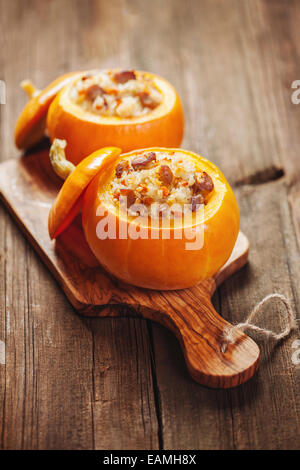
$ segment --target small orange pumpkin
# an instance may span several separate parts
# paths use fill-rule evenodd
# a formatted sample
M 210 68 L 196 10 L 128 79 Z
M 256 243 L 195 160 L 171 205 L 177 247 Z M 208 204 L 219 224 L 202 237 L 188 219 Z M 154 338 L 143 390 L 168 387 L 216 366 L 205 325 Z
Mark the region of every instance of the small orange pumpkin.
M 118 116 L 103 116 L 89 111 L 74 102 L 70 97 L 71 90 L 82 77 L 95 75 L 98 71 L 87 71 L 85 72 L 77 72 L 62 76 L 52 83 L 42 92 L 36 91 L 34 87 L 27 83 L 23 87 L 31 97 L 21 114 L 17 122 L 15 132 L 15 141 L 18 148 L 26 149 L 41 139 L 47 128 L 52 142 L 55 138 L 67 140 L 68 144 L 66 151 L 67 158 L 75 164 L 79 163 L 84 157 L 102 147 L 116 145 L 124 152 L 143 147 L 149 147 L 155 145 L 167 147 L 179 147 L 183 138 L 184 124 L 184 117 L 181 102 L 176 90 L 169 82 L 157 75 L 146 72 L 134 71 L 136 77 L 143 76 L 147 79 L 152 81 L 162 97 L 162 101 L 155 109 L 151 109 L 145 114 L 135 117 L 122 118 Z M 117 74 L 119 70 L 112 70 L 110 73 Z
M 114 149 L 102 149 L 103 157 L 92 180 L 86 185 L 82 200 L 82 221 L 85 237 L 90 248 L 103 267 L 109 272 L 123 281 L 142 287 L 156 289 L 179 289 L 192 286 L 216 273 L 227 260 L 232 252 L 239 230 L 239 209 L 231 188 L 223 175 L 215 165 L 195 153 L 181 149 L 149 148 L 142 152 L 163 152 L 171 157 L 174 152 L 180 152 L 184 158 L 192 160 L 198 170 L 206 172 L 213 180 L 214 188 L 200 219 L 196 221 L 192 215 L 184 227 L 179 223 L 171 225 L 169 239 L 163 239 L 163 230 L 160 226 L 151 228 L 146 221 L 139 223 L 139 232 L 148 234 L 147 238 L 139 237 L 135 239 L 129 237 L 125 238 L 119 234 L 128 233 L 131 219 L 124 218 L 107 199 L 105 195 L 115 172 L 118 162 L 127 157 L 140 154 L 140 150 L 121 155 Z M 66 227 L 67 213 L 64 202 L 69 209 L 72 205 L 67 195 L 72 196 L 73 181 L 76 177 L 75 171 L 66 180 L 57 199 L 50 213 L 51 226 L 56 226 L 55 230 L 49 228 L 52 237 L 61 231 L 59 227 Z M 97 231 L 98 224 L 105 218 L 116 228 L 116 238 L 99 238 Z M 190 239 L 190 234 L 203 229 L 204 237 L 203 245 L 196 249 L 185 249 Z M 189 235 L 184 234 L 180 239 L 176 237 L 178 230 L 187 229 Z M 91 157 L 81 163 L 82 170 Z M 150 229 L 156 231 L 156 235 L 149 236 Z
M 181 143 L 183 135 L 184 121 L 182 106 L 178 95 L 174 87 L 164 79 L 148 72 L 134 71 L 138 77 L 142 73 L 153 81 L 164 98 L 161 104 L 146 114 L 138 117 L 122 118 L 115 116 L 103 116 L 88 112 L 72 102 L 70 98 L 71 83 L 62 90 L 50 106 L 47 118 L 47 127 L 52 141 L 56 138 L 63 139 L 68 142 L 66 152 L 67 158 L 76 165 L 83 157 L 99 148 L 114 145 L 121 148 L 123 152 L 144 147 L 149 147 L 155 145 L 165 147 L 178 147 Z

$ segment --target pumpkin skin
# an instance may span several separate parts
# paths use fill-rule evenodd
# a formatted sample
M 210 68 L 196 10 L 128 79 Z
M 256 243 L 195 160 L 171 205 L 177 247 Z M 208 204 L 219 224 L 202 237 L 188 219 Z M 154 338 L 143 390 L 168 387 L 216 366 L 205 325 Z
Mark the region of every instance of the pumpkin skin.
M 82 72 L 72 72 L 59 77 L 48 85 L 43 91 L 40 91 L 30 99 L 23 109 L 17 120 L 15 128 L 15 143 L 18 149 L 27 149 L 39 142 L 44 137 L 46 128 L 46 117 L 50 105 L 60 91 L 70 82 L 74 81 L 76 77 L 81 76 Z
M 84 110 L 70 100 L 69 94 L 72 83 L 64 87 L 51 104 L 47 116 L 47 126 L 51 141 L 57 138 L 66 140 L 68 144 L 66 151 L 67 159 L 76 165 L 87 155 L 102 147 L 113 146 L 119 147 L 125 152 L 154 145 L 164 147 L 179 147 L 183 138 L 184 126 L 184 116 L 180 99 L 174 87 L 164 79 L 148 72 L 134 71 L 138 75 L 142 73 L 152 79 L 163 95 L 163 101 L 157 108 L 142 116 L 129 118 L 99 116 Z
M 113 275 L 123 281 L 140 287 L 163 290 L 188 288 L 216 273 L 227 261 L 234 247 L 239 230 L 239 209 L 232 190 L 224 176 L 214 164 L 194 153 L 178 149 L 148 148 L 146 152 L 173 152 L 179 151 L 194 159 L 197 163 L 197 167 L 208 173 L 213 179 L 215 187 L 214 192 L 204 210 L 204 218 L 197 224 L 191 225 L 190 230 L 204 230 L 204 243 L 200 249 L 192 250 L 186 250 L 186 243 L 192 241 L 184 236 L 182 239 L 175 239 L 175 233 L 178 227 L 170 227 L 171 239 L 161 239 L 161 229 L 157 229 L 160 233 L 160 239 L 154 239 L 130 238 L 122 239 L 118 236 L 114 239 L 109 238 L 101 239 L 97 237 L 97 226 L 105 217 L 116 226 L 116 234 L 121 230 L 128 230 L 129 221 L 122 218 L 107 204 L 103 195 L 103 190 L 113 177 L 116 163 L 124 158 L 141 152 L 134 151 L 112 159 L 111 164 L 102 169 L 91 182 L 87 188 L 83 197 L 82 214 L 82 222 L 86 239 L 92 251 L 102 266 Z M 142 226 L 141 231 L 149 234 L 149 227 Z
M 59 235 L 66 229 L 81 210 L 82 196 L 86 188 L 101 168 L 105 167 L 106 163 L 120 156 L 121 150 L 115 147 L 107 147 L 94 152 L 79 163 L 68 177 L 62 187 L 54 201 L 50 210 L 48 220 L 48 229 L 51 240 Z

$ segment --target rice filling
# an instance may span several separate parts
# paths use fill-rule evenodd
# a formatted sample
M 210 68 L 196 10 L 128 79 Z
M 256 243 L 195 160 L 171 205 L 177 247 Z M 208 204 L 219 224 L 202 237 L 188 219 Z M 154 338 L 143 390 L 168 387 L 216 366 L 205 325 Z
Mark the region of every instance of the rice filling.
M 74 84 L 70 91 L 70 99 L 76 104 L 85 110 L 101 116 L 113 116 L 123 118 L 129 118 L 141 116 L 150 112 L 158 106 L 162 101 L 162 95 L 151 78 L 142 73 L 138 73 L 132 70 L 124 70 L 119 72 L 105 71 L 85 75 Z
M 127 210 L 130 215 L 137 215 L 137 205 L 142 205 L 146 208 L 143 215 L 147 212 L 154 216 L 159 217 L 163 216 L 172 217 L 180 216 L 184 213 L 197 211 L 201 205 L 206 205 L 214 189 L 213 179 L 204 171 L 197 169 L 195 163 L 179 152 L 142 152 L 141 154 L 121 160 L 115 167 L 115 174 L 110 184 L 108 192 L 114 204 L 121 206 Z

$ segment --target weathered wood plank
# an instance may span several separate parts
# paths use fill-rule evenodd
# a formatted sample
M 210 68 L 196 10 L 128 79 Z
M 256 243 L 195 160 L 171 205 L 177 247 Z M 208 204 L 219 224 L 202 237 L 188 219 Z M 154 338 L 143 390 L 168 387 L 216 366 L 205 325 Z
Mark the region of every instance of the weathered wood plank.
M 94 448 L 99 449 L 157 449 L 159 445 L 158 440 L 158 434 L 157 417 L 155 411 L 149 343 L 146 322 L 141 320 L 121 318 L 113 319 L 96 319 L 82 320 L 93 335 L 93 386 L 90 391 L 93 397 L 92 405 L 93 409 Z
M 300 79 L 300 34 L 299 30 L 300 12 L 300 3 L 296 0 L 288 2 L 277 0 L 272 2 L 265 0 L 258 4 L 265 24 L 270 33 L 270 47 L 268 48 L 263 40 L 260 41 L 261 50 L 265 59 L 266 67 L 265 80 L 269 95 L 272 99 L 273 105 L 272 115 L 274 114 L 273 120 L 276 133 L 277 151 L 280 156 L 281 164 L 285 171 L 289 185 L 299 182 L 300 177 L 299 154 L 300 110 L 300 105 L 293 104 L 291 98 L 294 91 L 291 86 L 294 81 Z
M 11 223 L 6 226 L 6 242 L 4 282 L 6 321 L 2 324 L 6 327 L 2 337 L 6 346 L 6 366 L 1 365 L 1 389 L 4 393 L 3 401 L 2 448 L 120 448 L 157 448 L 157 426 L 152 385 L 149 343 L 146 324 L 137 320 L 120 319 L 116 322 L 83 319 L 75 313 L 40 262 L 19 235 L 17 228 Z
M 49 449 L 102 448 L 158 448 L 158 433 L 151 370 L 151 353 L 147 325 L 143 321 L 123 319 L 118 322 L 82 319 L 76 315 L 51 277 L 29 247 L 12 221 L 1 208 L 0 231 L 1 274 L 0 279 L 1 302 L 0 339 L 6 342 L 6 365 L 0 365 L 0 382 L 1 448 Z M 15 119 L 25 100 L 17 85 L 25 77 L 31 77 L 40 87 L 63 71 L 89 66 L 89 47 L 83 52 L 81 39 L 88 36 L 89 17 L 100 4 L 96 2 L 55 1 L 48 3 L 32 0 L 25 4 L 19 1 L 9 2 L 0 2 L 1 13 L 0 20 L 1 48 L 0 52 L 1 78 L 7 82 L 7 104 L 1 107 L 1 127 L 0 158 L 4 160 L 18 155 L 13 143 L 13 131 Z M 95 49 L 95 59 L 101 64 L 107 52 L 112 55 L 113 50 Z M 97 34 L 109 45 L 109 38 L 97 26 Z M 114 51 L 118 51 L 118 42 L 112 42 Z M 86 17 L 86 22 L 80 29 L 79 22 Z M 103 20 L 96 16 L 95 21 L 98 26 Z
M 193 1 L 180 17 L 183 25 L 187 23 L 191 10 L 199 29 L 191 26 L 186 35 L 194 39 L 194 48 L 185 35 L 183 40 L 188 73 L 199 76 L 199 82 L 187 79 L 189 95 L 185 99 L 190 105 L 188 113 L 189 127 L 188 141 L 197 138 L 197 148 L 219 164 L 233 183 L 260 183 L 280 176 L 279 168 L 284 168 L 289 182 L 299 177 L 298 139 L 299 111 L 290 101 L 290 83 L 298 77 L 299 34 L 297 24 L 299 4 L 295 2 L 277 2 L 273 11 L 271 2 L 235 2 L 218 3 L 218 8 L 212 8 L 213 2 L 201 2 L 203 20 L 197 13 Z M 270 360 L 263 361 L 260 373 L 251 383 L 235 391 L 213 392 L 199 389 L 190 383 L 184 371 L 184 365 L 176 343 L 165 330 L 154 325 L 153 332 L 165 448 L 182 448 L 183 444 L 190 448 L 299 448 L 299 402 L 297 398 L 297 387 L 299 383 L 299 372 L 291 362 L 293 337 L 271 353 L 271 347 L 264 343 L 263 357 L 269 354 Z M 242 198 L 243 229 L 252 236 L 251 267 L 238 275 L 220 290 L 218 308 L 222 305 L 224 317 L 243 308 L 241 316 L 231 316 L 230 320 L 237 321 L 244 317 L 261 297 L 277 289 L 293 299 L 296 310 L 299 305 L 299 252 L 287 203 L 287 192 L 282 183 L 257 187 L 258 196 L 245 194 Z M 295 187 L 290 198 L 299 233 L 298 192 Z M 218 124 L 209 133 L 208 117 Z M 267 311 L 283 311 L 279 305 L 271 306 Z M 171 365 L 175 362 L 182 365 L 181 373 Z M 277 315 L 269 325 L 277 327 Z M 194 98 L 200 90 L 199 102 Z M 187 53 L 187 44 L 191 47 Z
M 83 447 L 92 448 L 92 443 L 90 397 L 90 388 L 92 384 L 91 367 L 91 345 L 89 332 L 83 327 L 79 318 L 75 316 L 61 294 L 53 285 L 53 281 L 27 244 L 19 236 L 18 229 L 10 223 L 7 227 L 5 242 L 7 246 L 6 257 L 6 331 L 6 368 L 5 401 L 3 409 L 4 417 L 2 423 L 2 448 L 72 448 Z
M 179 27 L 175 33 L 181 37 L 181 46 L 179 53 L 182 63 L 182 73 L 185 86 L 183 95 L 187 113 L 187 126 L 186 145 L 202 153 L 221 167 L 232 183 L 241 182 L 258 173 L 262 179 L 265 171 L 275 171 L 281 164 L 277 149 L 277 124 L 272 95 L 265 77 L 265 57 L 261 54 L 260 37 L 264 35 L 265 47 L 270 50 L 271 37 L 259 15 L 254 22 L 247 9 L 255 16 L 257 9 L 257 2 L 240 1 L 218 2 L 207 0 L 200 2 L 188 2 L 178 19 Z
M 299 335 L 299 331 L 294 333 L 289 339 L 275 346 L 274 342 L 261 339 L 257 336 L 262 352 L 262 360 L 258 374 L 250 381 L 237 389 L 224 392 L 207 390 L 195 386 L 187 377 L 177 345 L 160 327 L 154 326 L 155 333 L 154 338 L 157 380 L 161 401 L 161 410 L 163 425 L 164 447 L 169 449 L 178 448 L 233 449 L 261 449 L 299 448 L 300 442 L 300 398 L 298 392 L 300 379 L 299 370 L 290 360 L 293 352 L 292 343 Z M 285 184 L 277 182 L 255 187 L 245 187 L 238 192 L 242 216 L 242 228 L 250 235 L 250 264 L 224 284 L 215 300 L 222 312 L 223 316 L 233 322 L 242 321 L 261 298 L 272 292 L 279 292 L 290 298 L 294 306 L 298 296 L 293 288 L 300 283 L 299 255 L 293 226 L 291 222 Z M 276 302 L 264 309 L 260 324 L 277 331 L 283 328 L 284 307 Z M 176 419 L 176 427 L 172 423 Z

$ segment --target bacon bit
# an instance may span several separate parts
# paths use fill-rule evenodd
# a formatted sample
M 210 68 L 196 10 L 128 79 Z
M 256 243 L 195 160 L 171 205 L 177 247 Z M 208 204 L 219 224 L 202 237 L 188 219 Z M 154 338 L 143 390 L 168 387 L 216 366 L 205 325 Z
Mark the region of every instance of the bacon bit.
M 136 76 L 134 71 L 125 70 L 114 74 L 113 78 L 116 83 L 123 84 L 129 81 L 130 80 L 136 80 Z
M 136 199 L 137 199 L 135 194 L 133 190 L 131 189 L 121 189 L 120 192 L 122 196 L 127 198 L 127 208 L 129 208 L 135 203 Z
M 149 154 L 135 157 L 132 161 L 131 164 L 134 170 L 138 170 L 146 168 L 148 168 L 150 164 L 154 161 L 156 161 L 156 156 L 155 152 L 150 152 Z
M 153 100 L 147 92 L 140 92 L 142 93 L 138 93 L 138 95 L 140 102 L 143 107 L 147 107 L 150 109 L 154 109 L 157 107 L 158 103 Z
M 162 186 L 161 188 L 163 195 L 163 197 L 167 197 L 168 196 L 170 192 L 168 188 L 166 186 Z
M 119 178 L 122 176 L 123 171 L 124 171 L 129 169 L 129 165 L 128 161 L 122 161 L 118 163 L 115 170 L 115 173 L 118 179 Z
M 198 206 L 204 203 L 204 197 L 200 194 L 196 196 L 194 196 L 192 197 L 191 204 L 191 208 L 192 212 L 196 211 L 198 208 Z
M 113 194 L 114 198 L 115 198 L 119 200 L 120 194 L 119 192 L 116 192 Z
M 206 194 L 210 192 L 214 189 L 214 184 L 212 178 L 205 172 L 203 172 L 199 181 L 197 179 L 192 187 L 194 195 L 195 194 L 197 194 L 201 192 Z
M 103 89 L 99 85 L 95 84 L 91 86 L 86 90 L 86 98 L 91 101 L 94 101 L 98 96 L 102 96 L 105 93 Z
M 123 179 L 122 178 L 121 183 L 126 186 L 127 185 L 125 179 Z
M 171 185 L 171 184 L 173 180 L 173 173 L 169 166 L 167 165 L 162 165 L 159 170 L 159 178 L 161 182 L 165 185 Z
M 187 185 L 188 187 L 188 181 L 183 181 L 182 184 L 182 186 L 186 187 Z

